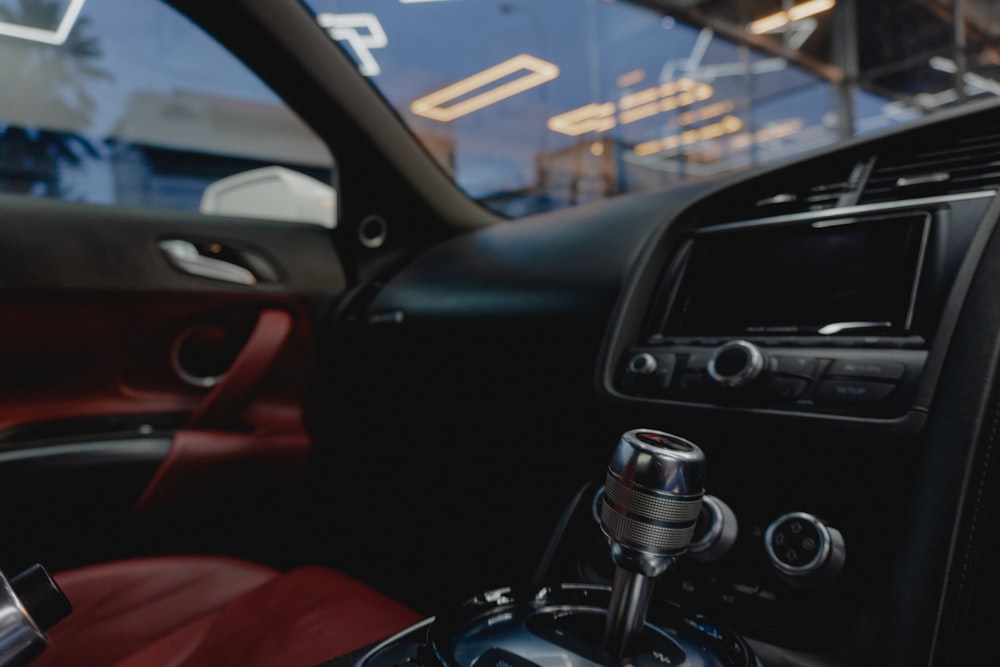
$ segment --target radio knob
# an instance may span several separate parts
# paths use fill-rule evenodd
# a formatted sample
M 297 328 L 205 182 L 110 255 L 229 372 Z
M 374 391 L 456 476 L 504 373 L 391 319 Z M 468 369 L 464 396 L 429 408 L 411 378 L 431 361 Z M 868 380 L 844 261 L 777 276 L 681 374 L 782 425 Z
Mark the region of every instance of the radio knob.
M 726 342 L 713 351 L 707 365 L 707 373 L 714 382 L 724 387 L 734 389 L 749 385 L 760 376 L 765 369 L 767 361 L 762 351 L 755 345 L 749 342 L 740 340 Z

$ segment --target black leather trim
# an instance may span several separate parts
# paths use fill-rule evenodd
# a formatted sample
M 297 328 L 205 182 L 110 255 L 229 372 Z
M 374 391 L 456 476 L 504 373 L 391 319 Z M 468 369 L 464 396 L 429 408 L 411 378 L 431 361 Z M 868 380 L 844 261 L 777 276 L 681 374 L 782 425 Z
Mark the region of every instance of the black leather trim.
M 975 511 L 977 467 L 992 438 L 991 431 L 996 412 L 994 389 L 1000 380 L 1000 310 L 996 306 L 996 286 L 1000 284 L 1000 237 L 995 232 L 987 243 L 977 267 L 975 255 L 962 271 L 975 271 L 942 366 L 941 375 L 922 441 L 920 465 L 912 487 L 914 493 L 904 517 L 903 540 L 895 553 L 882 654 L 871 664 L 930 665 L 950 651 L 960 611 L 957 601 L 965 595 L 962 568 L 974 539 L 967 533 L 968 520 Z M 989 215 L 995 220 L 998 209 L 994 205 Z

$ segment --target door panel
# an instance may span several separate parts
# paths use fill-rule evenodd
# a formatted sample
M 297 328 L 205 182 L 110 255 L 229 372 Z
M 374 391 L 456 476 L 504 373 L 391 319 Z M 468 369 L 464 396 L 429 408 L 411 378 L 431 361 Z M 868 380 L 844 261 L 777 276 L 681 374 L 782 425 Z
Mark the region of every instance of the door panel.
M 302 422 L 302 402 L 314 361 L 316 324 L 344 289 L 345 279 L 327 229 L 316 226 L 0 197 L 0 320 L 6 324 L 0 337 L 0 500 L 19 509 L 0 561 L 5 568 L 24 560 L 45 560 L 55 567 L 161 549 L 235 551 L 254 543 L 244 529 L 253 522 L 266 531 L 266 517 L 248 518 L 263 504 L 276 522 L 294 493 L 310 444 Z M 229 253 L 246 249 L 273 269 L 276 279 L 245 286 L 189 274 L 174 266 L 158 245 L 164 239 L 188 239 L 210 253 L 215 245 Z

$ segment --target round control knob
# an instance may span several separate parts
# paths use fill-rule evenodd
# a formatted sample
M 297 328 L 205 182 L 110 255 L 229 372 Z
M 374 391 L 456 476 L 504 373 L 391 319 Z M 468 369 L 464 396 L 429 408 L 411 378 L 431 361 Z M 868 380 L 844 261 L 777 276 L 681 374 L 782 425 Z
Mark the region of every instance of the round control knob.
M 765 548 L 772 564 L 788 583 L 800 587 L 809 587 L 829 582 L 839 573 L 845 562 L 845 546 L 843 538 L 839 531 L 829 526 L 816 517 L 808 513 L 796 512 L 783 515 L 769 525 L 765 534 Z
M 707 365 L 707 373 L 712 380 L 721 386 L 734 389 L 748 385 L 758 378 L 765 369 L 766 365 L 766 358 L 757 346 L 749 342 L 740 340 L 726 342 L 713 351 Z
M 703 499 L 701 510 L 696 524 L 692 541 L 688 548 L 688 554 L 690 558 L 703 562 L 713 562 L 719 560 L 727 554 L 735 544 L 738 532 L 738 526 L 735 514 L 729 506 L 717 497 L 707 494 Z
M 657 370 L 658 365 L 655 357 L 648 353 L 639 353 L 632 357 L 627 364 L 627 370 L 636 375 L 650 375 Z

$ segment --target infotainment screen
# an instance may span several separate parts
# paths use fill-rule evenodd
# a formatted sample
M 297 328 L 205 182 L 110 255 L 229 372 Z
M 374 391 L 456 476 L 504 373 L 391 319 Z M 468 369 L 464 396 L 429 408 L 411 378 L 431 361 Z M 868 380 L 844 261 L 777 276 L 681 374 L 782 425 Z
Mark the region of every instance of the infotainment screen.
M 930 216 L 924 213 L 801 224 L 778 224 L 700 234 L 694 240 L 663 331 L 664 335 L 802 335 L 852 333 L 901 336 L 907 332 Z

